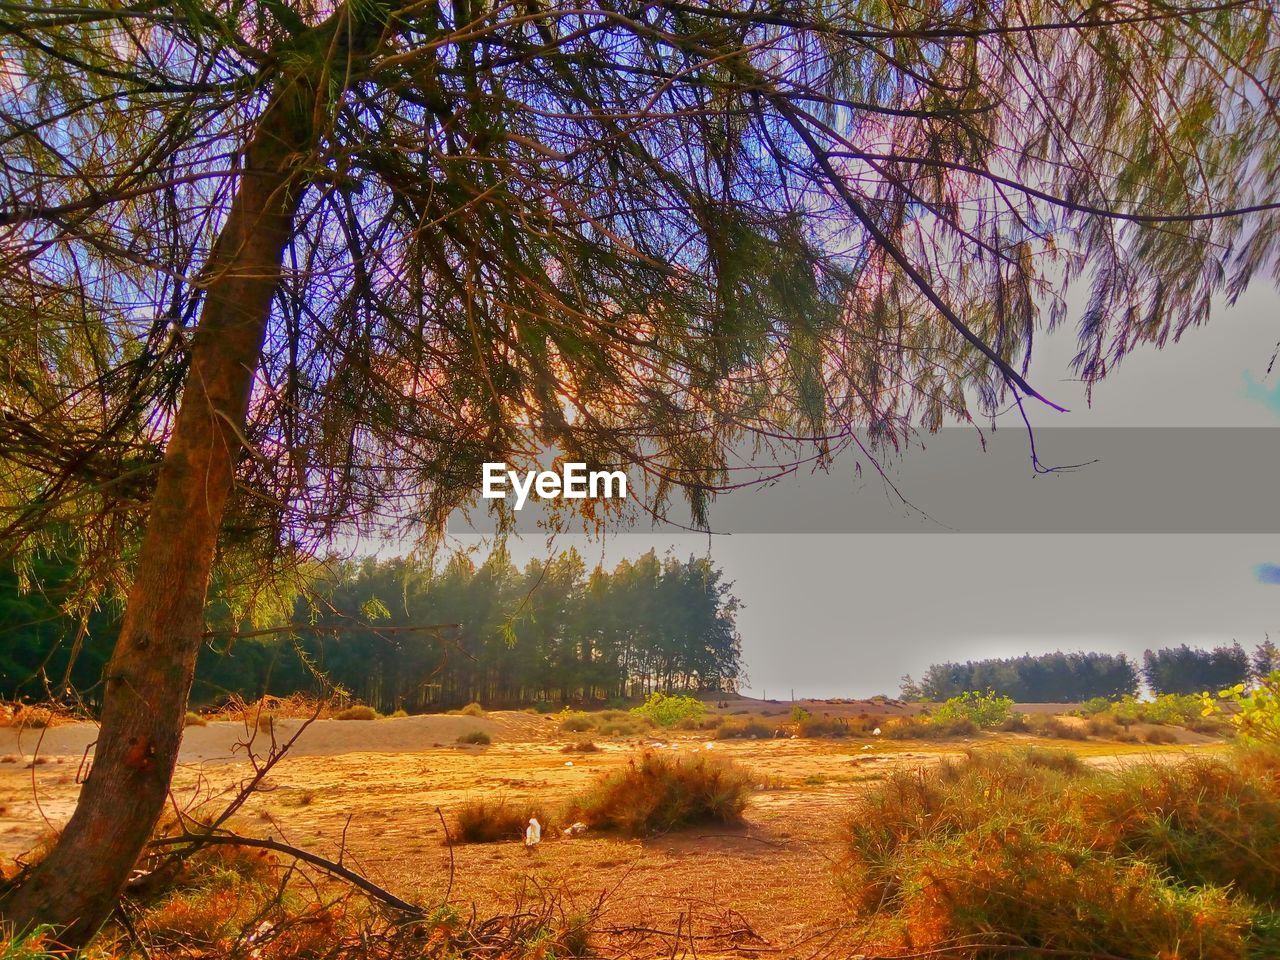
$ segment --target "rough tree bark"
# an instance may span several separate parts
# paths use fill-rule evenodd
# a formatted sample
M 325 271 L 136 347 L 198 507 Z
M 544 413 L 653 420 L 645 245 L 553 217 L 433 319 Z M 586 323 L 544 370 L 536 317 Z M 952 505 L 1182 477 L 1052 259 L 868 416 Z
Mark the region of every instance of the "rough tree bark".
M 108 665 L 100 729 L 92 766 L 74 813 L 48 857 L 0 903 L 0 916 L 19 932 L 44 923 L 58 928 L 57 939 L 71 947 L 85 944 L 109 916 L 162 811 L 175 766 L 204 623 L 206 591 L 220 527 L 242 444 L 241 437 L 276 287 L 319 126 L 328 109 L 324 69 L 336 59 L 341 71 L 353 34 L 339 13 L 309 38 L 318 55 L 314 70 L 277 77 L 273 96 L 243 154 L 244 171 L 227 218 L 202 272 L 205 300 L 194 337 L 185 388 L 160 471 L 118 642 Z

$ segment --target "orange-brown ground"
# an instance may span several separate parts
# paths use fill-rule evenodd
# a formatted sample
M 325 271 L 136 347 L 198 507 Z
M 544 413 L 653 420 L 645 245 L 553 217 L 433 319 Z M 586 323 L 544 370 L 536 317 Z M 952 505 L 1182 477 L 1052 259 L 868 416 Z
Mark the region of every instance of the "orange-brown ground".
M 552 718 L 505 712 L 479 717 L 434 716 L 370 721 L 318 721 L 307 730 L 233 824 L 242 834 L 273 837 L 355 866 L 402 897 L 422 903 L 449 901 L 483 914 L 508 910 L 519 893 L 560 895 L 568 912 L 584 912 L 604 896 L 604 928 L 648 932 L 646 954 L 803 956 L 856 951 L 847 929 L 851 918 L 832 865 L 842 855 L 837 833 L 857 794 L 894 766 L 923 766 L 968 744 L 780 739 L 717 742 L 692 733 L 618 741 L 597 738 L 601 753 L 566 755 L 559 750 L 567 741 Z M 640 841 L 593 832 L 573 839 L 549 837 L 536 854 L 527 854 L 519 843 L 454 846 L 450 891 L 450 848 L 444 844 L 440 816 L 467 799 L 509 796 L 555 805 L 646 747 L 674 751 L 713 750 L 753 769 L 757 787 L 742 827 L 709 826 Z M 93 736 L 93 727 L 74 723 L 42 731 L 0 730 L 0 850 L 7 858 L 23 854 L 70 814 L 77 791 L 77 772 Z M 203 800 L 219 810 L 219 797 L 253 774 L 244 752 L 245 724 L 225 721 L 188 728 L 174 798 L 185 807 Z M 1099 743 L 1063 744 L 1096 756 L 1100 761 L 1152 748 Z M 480 728 L 495 739 L 490 747 L 459 747 L 457 735 Z M 278 741 L 291 736 L 301 722 L 285 720 L 276 727 Z M 254 746 L 265 752 L 268 736 L 258 733 Z

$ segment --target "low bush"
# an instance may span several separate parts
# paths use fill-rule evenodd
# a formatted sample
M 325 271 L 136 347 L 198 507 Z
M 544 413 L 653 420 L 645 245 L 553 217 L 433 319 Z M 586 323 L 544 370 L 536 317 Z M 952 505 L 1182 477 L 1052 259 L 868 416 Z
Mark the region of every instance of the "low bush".
M 595 731 L 602 736 L 617 737 L 639 736 L 648 728 L 636 718 L 604 722 Z
M 530 818 L 536 817 L 543 828 L 543 837 L 548 838 L 554 833 L 548 812 L 533 804 L 501 798 L 497 800 L 469 800 L 454 811 L 449 828 L 449 837 L 455 843 L 487 843 L 522 839 Z
M 875 914 L 869 939 L 879 948 L 929 952 L 979 937 L 990 948 L 1034 945 L 1037 951 L 1084 955 L 1239 960 L 1273 954 L 1280 919 L 1280 752 L 1240 752 L 1227 759 L 1194 759 L 1175 764 L 1145 763 L 1111 771 L 1092 768 L 1068 751 L 1033 749 L 1017 751 L 972 751 L 961 761 L 945 761 L 931 771 L 898 771 L 858 803 L 846 826 L 848 857 L 841 871 L 856 904 Z M 956 957 L 987 956 L 976 946 Z
M 475 730 L 463 734 L 458 737 L 456 741 L 458 744 L 469 745 L 489 745 L 492 741 L 489 734 L 480 730 Z
M 1176 733 L 1166 727 L 1155 726 L 1142 733 L 1142 740 L 1148 744 L 1157 745 L 1165 745 L 1177 743 L 1179 739 Z
M 1096 712 L 1088 716 L 1085 727 L 1089 735 L 1106 738 L 1114 738 L 1121 732 L 1121 727 L 1113 715 L 1109 712 Z
M 561 748 L 561 752 L 566 753 L 588 753 L 599 752 L 600 748 L 591 740 L 580 740 L 573 743 L 567 744 Z
M 826 717 L 820 718 L 810 716 L 796 723 L 796 731 L 799 736 L 807 738 L 844 738 L 869 732 L 879 726 L 878 722 L 861 719 L 852 720 L 842 717 L 830 718 Z
M 534 703 L 532 709 L 539 714 L 547 714 L 555 712 L 555 705 L 548 701 L 539 701 Z
M 777 728 L 773 725 L 757 719 L 748 719 L 744 720 L 726 720 L 717 727 L 714 733 L 716 739 L 720 740 L 731 739 L 760 739 L 773 737 Z
M 632 836 L 642 836 L 708 821 L 734 823 L 739 821 L 750 797 L 752 776 L 748 770 L 722 757 L 713 757 L 705 753 L 680 755 L 646 752 L 638 758 L 633 758 L 624 769 L 603 775 L 590 790 L 571 803 L 567 819 L 580 820 L 593 827 L 620 830 Z
M 996 729 L 1005 732 L 1029 733 L 1033 732 L 1033 725 L 1031 719 L 1027 714 L 1020 712 L 1014 712 L 1005 720 L 1000 723 Z
M 485 710 L 479 702 L 470 702 L 455 713 L 459 715 L 475 717 L 480 717 L 485 715 Z
M 184 726 L 207 726 L 208 720 L 201 715 L 193 711 L 187 711 L 184 718 Z
M 1039 736 L 1049 738 L 1082 741 L 1087 739 L 1088 733 L 1085 725 L 1057 715 L 1039 714 L 1032 717 L 1029 724 L 1031 732 Z
M 390 718 L 397 719 L 406 718 L 410 716 L 407 710 L 400 708 L 390 714 Z
M 944 739 L 974 736 L 980 732 L 980 728 L 976 722 L 966 717 L 956 716 L 941 719 L 923 715 L 899 717 L 887 722 L 882 729 L 882 735 L 890 739 Z
M 366 705 L 353 705 L 339 711 L 334 714 L 334 719 L 344 721 L 366 721 L 378 719 L 378 713 L 373 707 Z
M 685 695 L 670 695 L 655 691 L 647 697 L 644 703 L 631 711 L 634 715 L 648 719 L 658 726 L 665 728 L 672 728 L 685 721 L 700 721 L 706 711 L 706 706 L 702 701 L 694 697 Z
M 595 721 L 589 714 L 579 711 L 564 711 L 559 726 L 560 733 L 579 733 L 594 729 L 596 725 Z
M 975 691 L 971 691 L 949 699 L 939 706 L 930 718 L 933 723 L 945 727 L 960 721 L 970 721 L 981 729 L 993 728 L 1008 720 L 1012 713 L 1013 702 L 1011 698 L 998 695 L 991 691 L 985 694 Z

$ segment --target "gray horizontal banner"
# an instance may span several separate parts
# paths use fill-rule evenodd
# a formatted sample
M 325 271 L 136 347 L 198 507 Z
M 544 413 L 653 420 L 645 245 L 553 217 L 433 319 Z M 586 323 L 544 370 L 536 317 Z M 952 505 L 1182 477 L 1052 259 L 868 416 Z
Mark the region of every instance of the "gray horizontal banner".
M 709 529 L 712 534 L 923 533 L 1048 533 L 1247 534 L 1280 532 L 1280 428 L 1038 428 L 1034 434 L 1035 451 L 1047 473 L 1034 469 L 1028 432 L 1009 428 L 980 434 L 972 428 L 946 428 L 874 463 L 852 445 L 822 471 L 805 464 L 769 482 L 719 494 L 709 508 Z M 684 532 L 695 526 L 678 489 L 658 520 L 652 516 L 638 472 L 629 471 L 625 520 L 611 519 L 601 528 L 574 515 L 575 508 L 600 506 L 590 499 L 540 498 L 531 485 L 522 510 L 511 512 L 516 534 L 548 531 L 665 534 Z M 772 475 L 807 454 L 766 456 L 743 449 L 731 457 L 735 484 Z M 501 501 L 481 499 L 482 478 L 477 477 L 475 507 L 450 518 L 451 534 L 493 533 L 498 525 L 490 508 Z M 504 505 L 515 506 L 513 490 Z M 583 481 L 575 489 L 591 491 Z

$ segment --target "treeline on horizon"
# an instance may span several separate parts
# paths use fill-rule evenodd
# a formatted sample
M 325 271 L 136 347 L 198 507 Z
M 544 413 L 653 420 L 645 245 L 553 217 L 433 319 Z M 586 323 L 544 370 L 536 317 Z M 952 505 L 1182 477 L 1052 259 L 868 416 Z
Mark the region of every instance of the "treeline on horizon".
M 294 603 L 292 622 L 307 628 L 260 637 L 212 638 L 200 652 L 192 701 L 197 705 L 270 694 L 317 693 L 330 684 L 383 711 L 445 709 L 478 700 L 487 706 L 526 706 L 538 703 L 599 703 L 661 691 L 721 691 L 734 689 L 742 672 L 741 643 L 735 624 L 740 602 L 709 558 L 661 556 L 652 551 L 609 570 L 588 568 L 579 553 L 571 549 L 548 562 L 534 559 L 519 570 L 501 550 L 479 563 L 460 553 L 435 568 L 403 558 L 342 562 Z M 58 585 L 70 579 L 68 565 L 42 557 L 34 570 L 45 590 L 22 590 L 14 570 L 0 571 L 0 696 L 65 697 L 64 679 L 91 704 L 119 627 L 105 614 L 95 615 L 83 636 L 57 608 Z M 416 631 L 403 628 L 454 623 L 456 628 Z
M 991 691 L 1019 702 L 1073 703 L 1098 697 L 1113 699 L 1137 695 L 1144 683 L 1153 695 L 1196 693 L 1214 691 L 1268 675 L 1280 668 L 1280 649 L 1269 638 L 1249 654 L 1238 642 L 1205 650 L 1184 645 L 1144 651 L 1141 667 L 1127 655 L 1093 652 L 1054 653 L 932 664 L 918 682 L 904 676 L 901 691 L 905 699 L 940 701 L 972 691 Z

